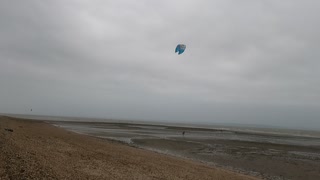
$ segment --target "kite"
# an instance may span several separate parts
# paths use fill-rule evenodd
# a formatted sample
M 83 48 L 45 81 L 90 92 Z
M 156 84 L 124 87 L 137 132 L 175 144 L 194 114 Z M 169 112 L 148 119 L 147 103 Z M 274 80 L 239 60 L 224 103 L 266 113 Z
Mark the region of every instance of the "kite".
M 186 45 L 182 44 L 178 44 L 175 50 L 175 53 L 179 52 L 178 53 L 178 55 L 182 54 L 185 50 L 186 49 Z

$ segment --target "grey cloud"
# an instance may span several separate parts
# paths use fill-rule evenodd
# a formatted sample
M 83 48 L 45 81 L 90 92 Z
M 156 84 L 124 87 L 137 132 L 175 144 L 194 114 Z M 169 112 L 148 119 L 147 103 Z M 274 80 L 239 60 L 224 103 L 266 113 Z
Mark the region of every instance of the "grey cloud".
M 320 4 L 314 1 L 237 1 L 233 0 L 221 1 L 142 1 L 136 2 L 124 0 L 116 1 L 43 1 L 37 0 L 17 2 L 6 0 L 0 2 L 0 66 L 0 111 L 11 113 L 27 113 L 31 106 L 35 109 L 34 113 L 52 115 L 73 115 L 154 120 L 166 120 L 184 122 L 229 122 L 267 124 L 274 124 L 282 126 L 320 127 L 316 120 L 320 115 L 315 109 L 319 108 L 320 93 L 319 80 L 319 35 L 320 25 L 318 20 L 320 15 L 317 9 Z M 177 43 L 187 43 L 187 51 L 181 57 L 173 53 Z M 302 124 L 302 120 L 310 123 Z

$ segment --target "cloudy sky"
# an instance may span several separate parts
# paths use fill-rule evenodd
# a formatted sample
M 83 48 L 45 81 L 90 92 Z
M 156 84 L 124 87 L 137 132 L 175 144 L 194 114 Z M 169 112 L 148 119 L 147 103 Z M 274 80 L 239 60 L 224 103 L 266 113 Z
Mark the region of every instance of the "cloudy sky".
M 192 123 L 226 123 L 271 125 L 291 127 L 320 129 L 320 42 L 320 1 L 282 0 L 242 0 L 138 0 L 33 0 L 25 1 L 1 0 L 0 8 L 0 113 L 10 113 L 134 119 Z M 188 45 L 185 53 L 179 56 L 173 52 L 178 42 Z

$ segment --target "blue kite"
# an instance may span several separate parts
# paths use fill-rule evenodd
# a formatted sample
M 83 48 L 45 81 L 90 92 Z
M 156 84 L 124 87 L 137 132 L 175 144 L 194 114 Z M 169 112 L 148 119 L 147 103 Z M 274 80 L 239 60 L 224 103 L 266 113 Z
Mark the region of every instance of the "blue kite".
M 182 44 L 178 44 L 175 50 L 175 53 L 179 52 L 178 53 L 178 55 L 182 54 L 185 50 L 186 49 L 186 45 Z

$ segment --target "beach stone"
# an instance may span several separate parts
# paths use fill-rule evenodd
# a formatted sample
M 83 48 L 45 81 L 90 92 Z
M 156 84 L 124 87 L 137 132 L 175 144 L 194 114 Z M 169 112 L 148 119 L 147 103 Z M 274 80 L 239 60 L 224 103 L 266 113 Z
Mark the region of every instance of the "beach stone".
M 5 128 L 6 131 L 13 132 L 13 129 Z

